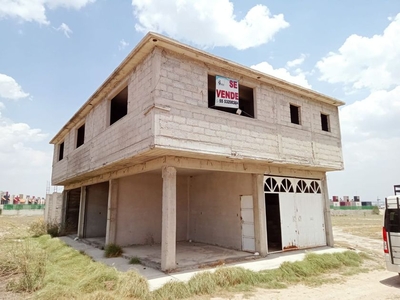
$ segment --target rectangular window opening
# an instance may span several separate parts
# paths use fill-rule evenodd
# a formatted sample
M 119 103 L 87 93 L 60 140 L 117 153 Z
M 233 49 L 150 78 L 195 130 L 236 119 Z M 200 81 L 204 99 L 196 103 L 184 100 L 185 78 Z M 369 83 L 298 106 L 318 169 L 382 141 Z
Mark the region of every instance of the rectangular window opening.
M 330 131 L 329 120 L 329 115 L 323 114 L 321 112 L 321 122 L 322 130 L 328 132 Z
M 84 124 L 77 130 L 77 134 L 76 147 L 77 148 L 84 144 L 85 132 L 85 124 Z
M 63 159 L 64 155 L 64 143 L 63 141 L 60 145 L 59 143 L 59 149 L 58 147 L 59 154 L 58 158 L 60 158 L 57 160 L 61 161 Z
M 235 108 L 219 107 L 215 105 L 216 80 L 216 76 L 212 75 L 208 75 L 208 107 L 214 109 L 251 118 L 254 118 L 254 97 L 253 88 L 252 88 L 239 84 L 239 109 Z
M 290 111 L 291 123 L 295 124 L 299 124 L 300 126 L 300 108 L 301 107 L 290 104 Z
M 117 94 L 110 102 L 110 125 L 114 124 L 116 122 L 126 115 L 127 114 L 128 98 L 128 87 L 125 87 L 122 91 Z

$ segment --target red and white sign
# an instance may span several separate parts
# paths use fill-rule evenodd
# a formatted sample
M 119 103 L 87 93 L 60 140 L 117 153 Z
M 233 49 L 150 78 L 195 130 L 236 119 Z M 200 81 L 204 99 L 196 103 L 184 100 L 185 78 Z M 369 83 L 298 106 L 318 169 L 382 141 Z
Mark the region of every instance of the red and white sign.
M 216 76 L 215 106 L 222 107 L 235 108 L 239 108 L 239 84 L 238 80 L 236 80 L 220 76 Z

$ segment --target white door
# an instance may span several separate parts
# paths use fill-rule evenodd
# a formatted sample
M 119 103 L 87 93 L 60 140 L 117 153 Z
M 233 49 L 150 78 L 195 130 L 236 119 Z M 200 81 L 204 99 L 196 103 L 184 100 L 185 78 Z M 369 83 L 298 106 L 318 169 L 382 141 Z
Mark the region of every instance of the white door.
M 297 224 L 297 214 L 295 202 L 295 193 L 279 193 L 279 197 L 281 224 L 282 248 L 284 250 L 294 249 L 299 247 L 298 243 Z
M 242 238 L 242 250 L 246 251 L 255 252 L 255 245 L 254 222 L 253 201 L 253 197 L 251 196 L 241 196 L 241 216 Z
M 326 245 L 326 240 L 324 214 L 324 200 L 321 187 L 321 181 L 319 180 L 292 178 L 276 177 L 265 177 L 264 186 L 265 193 L 275 193 L 279 194 L 279 199 L 281 222 L 282 246 L 282 250 L 286 250 L 298 248 L 305 248 Z

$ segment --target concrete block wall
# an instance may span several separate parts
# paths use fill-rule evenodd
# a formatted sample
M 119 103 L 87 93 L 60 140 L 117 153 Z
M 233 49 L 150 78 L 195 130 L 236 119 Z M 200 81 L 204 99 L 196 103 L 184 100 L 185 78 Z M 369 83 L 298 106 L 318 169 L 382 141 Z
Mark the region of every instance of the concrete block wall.
M 50 194 L 46 194 L 46 203 L 44 213 L 44 220 L 45 222 L 61 224 L 62 219 L 63 207 L 63 199 L 64 193 L 54 193 Z
M 138 244 L 146 244 L 161 243 L 162 215 L 162 186 L 163 182 L 161 174 L 150 174 L 146 173 L 122 178 L 119 179 L 117 221 L 116 243 L 123 246 Z M 176 237 L 177 241 L 182 241 L 187 239 L 188 182 L 187 176 L 177 176 L 177 230 Z
M 144 115 L 145 110 L 152 105 L 151 95 L 152 73 L 152 56 L 150 55 L 129 75 L 128 82 L 128 114 L 110 126 L 108 125 L 109 119 L 109 102 L 115 94 L 111 94 L 95 107 L 87 116 L 84 121 L 85 125 L 85 141 L 83 145 L 76 149 L 76 131 L 84 122 L 80 123 L 65 136 L 64 143 L 64 159 L 58 162 L 58 144 L 54 148 L 52 183 L 55 185 L 60 184 L 67 179 L 91 171 L 96 170 L 104 166 L 123 159 L 128 158 L 150 148 L 153 140 L 152 135 L 152 114 Z
M 283 163 L 288 162 L 295 164 L 333 169 L 342 169 L 343 163 L 341 148 L 339 120 L 337 107 L 312 100 L 302 98 L 230 72 L 219 69 L 215 69 L 210 65 L 201 64 L 183 57 L 163 51 L 161 65 L 160 79 L 155 92 L 155 102 L 160 105 L 170 107 L 170 112 L 156 111 L 155 116 L 155 145 L 166 148 L 219 155 L 226 157 L 238 155 L 246 158 L 264 160 Z M 216 74 L 239 79 L 241 84 L 254 88 L 255 113 L 256 117 L 253 119 L 208 108 L 208 74 Z M 290 104 L 301 106 L 301 125 L 290 123 Z M 322 132 L 320 112 L 328 114 L 330 119 L 331 132 Z
M 197 242 L 202 242 L 240 250 L 242 246 L 241 215 L 240 207 L 241 195 L 252 195 L 252 174 L 225 173 L 221 172 L 214 172 L 190 177 L 190 196 L 189 205 L 190 209 L 189 220 L 189 238 Z

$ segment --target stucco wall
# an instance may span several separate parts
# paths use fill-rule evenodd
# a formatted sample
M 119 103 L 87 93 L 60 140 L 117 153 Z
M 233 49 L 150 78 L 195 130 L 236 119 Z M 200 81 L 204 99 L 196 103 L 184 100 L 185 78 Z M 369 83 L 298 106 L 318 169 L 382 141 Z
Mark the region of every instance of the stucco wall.
M 316 166 L 329 169 L 342 169 L 343 163 L 341 147 L 339 119 L 337 107 L 297 96 L 267 85 L 261 84 L 254 79 L 244 78 L 240 75 L 214 68 L 210 65 L 201 64 L 191 60 L 163 51 L 161 62 L 160 79 L 155 92 L 155 102 L 161 106 L 170 107 L 170 112 L 158 110 L 155 113 L 155 144 L 159 147 L 218 155 L 224 157 L 233 155 L 248 158 L 280 163 L 289 163 L 297 165 Z M 208 108 L 208 74 L 216 74 L 239 79 L 241 84 L 254 88 L 255 118 L 253 119 Z M 290 104 L 301 106 L 301 125 L 292 124 L 290 120 Z M 321 113 L 329 114 L 331 132 L 324 132 L 321 128 Z
M 236 249 L 241 249 L 241 240 L 240 195 L 252 195 L 252 178 L 251 174 L 242 174 L 230 173 L 215 172 L 194 176 L 190 180 L 190 200 L 189 204 L 190 210 L 189 237 L 194 241 L 208 243 Z
M 84 228 L 86 238 L 97 237 L 105 237 L 106 235 L 107 216 L 108 198 L 108 193 L 109 185 L 108 181 L 103 183 L 95 184 L 96 185 L 87 186 L 86 191 L 86 198 L 85 221 L 85 230 Z
M 161 243 L 162 213 L 162 186 L 163 182 L 161 174 L 140 174 L 134 176 L 124 177 L 119 180 L 116 243 L 123 246 L 137 244 L 146 244 Z M 177 176 L 177 241 L 186 240 L 187 230 L 187 176 Z
M 138 66 L 132 74 L 128 76 L 128 114 L 109 127 L 109 117 L 110 101 L 118 91 L 116 90 L 103 100 L 102 102 L 92 109 L 84 121 L 85 125 L 85 141 L 83 145 L 76 149 L 76 130 L 81 126 L 83 122 L 79 124 L 68 133 L 64 140 L 64 158 L 58 162 L 58 145 L 54 145 L 52 184 L 57 185 L 68 179 L 84 173 L 99 169 L 106 165 L 137 154 L 146 149 L 149 149 L 152 142 L 152 118 L 151 113 L 145 116 L 144 112 L 152 103 L 150 92 L 151 92 L 152 70 L 151 54 Z

